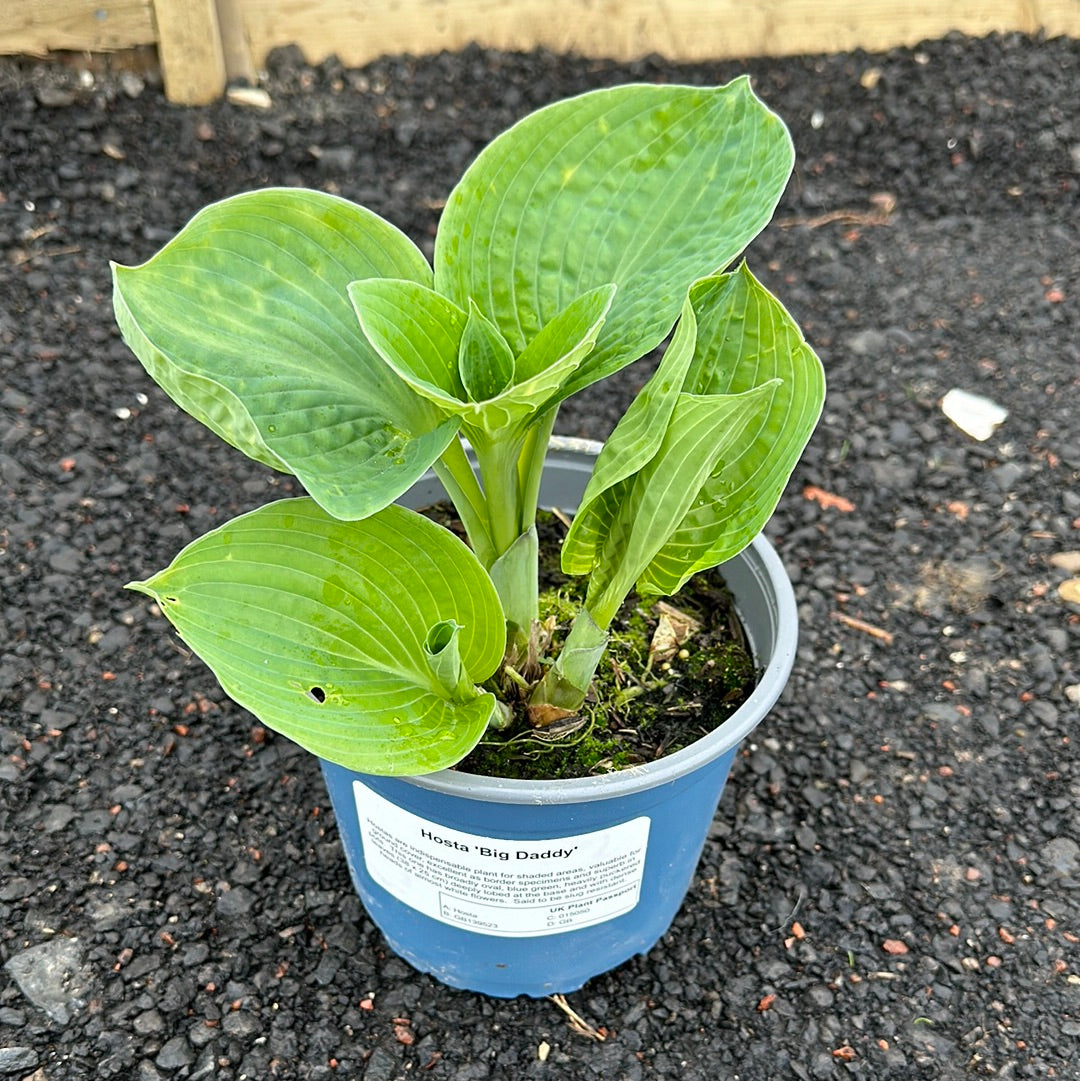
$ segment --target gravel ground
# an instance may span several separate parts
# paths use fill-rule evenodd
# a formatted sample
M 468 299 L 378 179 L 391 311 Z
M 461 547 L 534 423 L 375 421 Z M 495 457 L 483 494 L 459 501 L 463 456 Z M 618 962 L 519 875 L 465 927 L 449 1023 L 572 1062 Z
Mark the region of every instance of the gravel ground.
M 654 59 L 627 67 L 551 55 L 484 52 L 382 61 L 358 71 L 277 54 L 266 82 L 272 105 L 169 106 L 153 78 L 0 61 L 0 964 L 0 1076 L 45 1081 L 122 1078 L 479 1079 L 1080 1078 L 1080 774 L 1072 741 L 1080 707 L 1080 445 L 1079 42 L 1016 37 L 930 41 L 913 50 L 680 66 Z M 776 222 L 751 249 L 750 263 L 804 324 L 831 377 L 825 418 L 769 530 L 796 581 L 804 628 L 789 690 L 734 769 L 687 904 L 661 945 L 569 998 L 591 1031 L 578 1032 L 550 1000 L 495 1001 L 443 988 L 390 955 L 354 897 L 315 762 L 232 706 L 123 582 L 157 568 L 205 528 L 293 487 L 223 446 L 170 405 L 122 345 L 111 321 L 107 260 L 142 261 L 206 201 L 255 185 L 301 183 L 341 192 L 390 217 L 429 249 L 441 198 L 481 144 L 528 109 L 571 92 L 632 79 L 724 81 L 743 70 L 792 127 L 801 160 Z M 602 438 L 647 372 L 636 367 L 563 411 L 561 431 Z M 941 398 L 953 387 L 986 395 L 1009 415 L 985 442 L 969 437 L 942 414 Z

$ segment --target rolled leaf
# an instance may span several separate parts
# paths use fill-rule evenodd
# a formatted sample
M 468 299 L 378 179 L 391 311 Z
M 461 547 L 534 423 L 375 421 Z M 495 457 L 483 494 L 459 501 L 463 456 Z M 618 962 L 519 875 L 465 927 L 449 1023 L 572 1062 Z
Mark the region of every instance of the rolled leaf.
M 441 453 L 460 425 L 419 398 L 390 371 L 361 335 L 345 289 L 349 281 L 390 276 L 430 284 L 431 271 L 421 252 L 402 233 L 368 210 L 327 194 L 297 189 L 268 189 L 232 197 L 204 209 L 151 260 L 137 267 L 114 266 L 114 307 L 124 338 L 151 375 L 180 406 L 228 442 L 260 462 L 296 475 L 316 500 L 338 518 L 360 518 L 384 506 L 405 491 Z
M 459 641 L 460 626 L 452 620 L 445 620 L 431 627 L 423 645 L 431 669 L 449 698 L 453 701 L 467 703 L 476 697 L 475 687 L 460 656 Z
M 548 106 L 524 118 L 483 150 L 451 193 L 440 223 L 435 246 L 435 289 L 464 309 L 470 297 L 499 328 L 516 355 L 580 293 L 613 282 L 619 289 L 594 349 L 559 393 L 563 397 L 613 372 L 659 344 L 671 328 L 692 281 L 726 267 L 770 219 L 795 160 L 785 125 L 753 94 L 747 78 L 716 88 L 632 85 L 594 91 Z
M 462 384 L 470 401 L 483 402 L 495 397 L 510 385 L 514 372 L 514 357 L 507 343 L 493 323 L 485 317 L 470 299 L 468 319 L 459 347 L 458 368 Z
M 458 761 L 479 740 L 495 707 L 493 696 L 475 687 L 495 672 L 506 644 L 503 612 L 491 581 L 468 548 L 449 532 L 419 514 L 393 505 L 359 522 L 339 522 L 308 498 L 276 502 L 227 523 L 186 547 L 166 570 L 130 587 L 152 596 L 186 642 L 214 672 L 225 691 L 267 725 L 321 757 L 362 772 L 413 775 L 437 770 Z

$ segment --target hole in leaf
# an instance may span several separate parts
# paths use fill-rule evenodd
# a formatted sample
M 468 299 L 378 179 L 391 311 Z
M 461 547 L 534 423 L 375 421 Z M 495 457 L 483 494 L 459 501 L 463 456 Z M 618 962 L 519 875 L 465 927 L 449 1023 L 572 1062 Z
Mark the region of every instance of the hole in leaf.
M 326 691 L 321 687 L 315 686 L 309 689 L 308 695 L 311 699 L 320 704 L 323 704 L 326 700 Z

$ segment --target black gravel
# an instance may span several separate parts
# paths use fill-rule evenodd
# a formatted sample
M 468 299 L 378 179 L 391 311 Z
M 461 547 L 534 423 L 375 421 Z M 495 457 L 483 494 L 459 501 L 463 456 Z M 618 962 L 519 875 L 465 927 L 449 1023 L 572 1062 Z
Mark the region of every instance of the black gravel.
M 1058 593 L 1073 571 L 1051 558 L 1080 551 L 1080 174 L 1080 42 L 1015 36 L 928 42 L 913 50 L 679 66 L 657 59 L 621 66 L 553 55 L 483 52 L 381 61 L 359 71 L 277 54 L 266 83 L 272 107 L 167 105 L 153 77 L 0 61 L 0 944 L 0 1076 L 45 1081 L 122 1078 L 479 1079 L 1080 1078 L 1080 778 L 1074 745 L 1080 693 L 1080 607 Z M 111 320 L 107 260 L 142 261 L 206 201 L 256 185 L 302 183 L 341 192 L 389 217 L 430 249 L 441 198 L 481 144 L 525 111 L 573 91 L 633 79 L 723 82 L 743 69 L 792 126 L 801 161 L 777 221 L 751 250 L 751 264 L 800 318 L 827 365 L 831 390 L 823 422 L 770 529 L 796 581 L 804 623 L 800 657 L 787 694 L 734 771 L 684 911 L 660 946 L 569 998 L 605 1041 L 578 1034 L 548 1000 L 495 1001 L 443 988 L 390 955 L 353 895 L 315 762 L 232 706 L 123 582 L 149 573 L 205 528 L 291 488 L 178 414 L 122 346 Z M 561 431 L 601 438 L 647 372 L 635 368 L 563 411 Z M 1010 411 L 996 435 L 978 443 L 943 417 L 939 399 L 953 386 L 989 396 Z

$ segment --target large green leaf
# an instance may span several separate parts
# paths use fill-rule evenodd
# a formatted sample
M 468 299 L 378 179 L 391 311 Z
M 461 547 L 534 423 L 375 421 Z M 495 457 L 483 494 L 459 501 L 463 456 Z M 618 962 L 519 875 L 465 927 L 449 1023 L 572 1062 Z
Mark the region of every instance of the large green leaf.
M 793 166 L 793 146 L 784 124 L 755 97 L 746 77 L 722 87 L 628 85 L 595 91 L 548 106 L 526 117 L 486 147 L 451 193 L 438 230 L 435 249 L 435 289 L 465 309 L 470 298 L 495 322 L 516 355 L 578 294 L 612 282 L 619 288 L 597 345 L 559 394 L 567 395 L 612 372 L 656 346 L 670 330 L 692 281 L 727 266 L 769 220 Z
M 363 772 L 398 774 L 428 773 L 458 761 L 480 739 L 494 708 L 494 697 L 474 686 L 491 676 L 503 657 L 506 623 L 492 583 L 469 549 L 446 530 L 420 515 L 393 504 L 358 523 L 333 519 L 310 498 L 278 501 L 234 520 L 193 542 L 162 572 L 130 586 L 153 597 L 190 647 L 209 665 L 228 694 L 265 723 L 321 757 Z
M 268 189 L 232 197 L 205 209 L 147 263 L 134 268 L 114 266 L 116 317 L 127 342 L 153 377 L 179 405 L 237 448 L 273 468 L 293 472 L 328 511 L 340 518 L 359 518 L 386 505 L 408 488 L 444 449 L 460 425 L 412 393 L 377 356 L 359 330 L 345 287 L 354 279 L 389 277 L 429 284 L 432 273 L 421 252 L 399 231 L 368 210 L 324 193 L 295 189 Z

